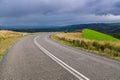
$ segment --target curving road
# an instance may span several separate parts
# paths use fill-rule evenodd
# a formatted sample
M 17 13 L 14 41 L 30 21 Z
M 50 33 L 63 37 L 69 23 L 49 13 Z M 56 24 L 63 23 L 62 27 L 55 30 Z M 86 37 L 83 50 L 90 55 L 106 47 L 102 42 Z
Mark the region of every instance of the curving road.
M 43 33 L 45 34 L 40 34 L 40 35 L 36 37 L 36 35 L 30 36 L 29 36 L 18 41 L 9 49 L 7 54 L 5 55 L 3 59 L 0 63 L 0 80 L 120 80 L 120 61 L 118 61 L 107 58 L 93 54 L 77 49 L 67 46 L 57 43 L 51 40 L 49 37 L 51 33 Z

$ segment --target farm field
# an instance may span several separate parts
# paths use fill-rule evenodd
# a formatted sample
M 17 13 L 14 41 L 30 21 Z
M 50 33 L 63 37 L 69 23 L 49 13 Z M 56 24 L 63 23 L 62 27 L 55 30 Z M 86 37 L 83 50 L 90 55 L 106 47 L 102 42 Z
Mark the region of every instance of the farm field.
M 114 42 L 118 41 L 119 43 L 120 40 L 106 34 L 98 32 L 93 30 L 88 29 L 84 29 L 86 30 L 83 30 L 82 34 L 82 38 L 93 40 L 104 41 L 114 41 Z

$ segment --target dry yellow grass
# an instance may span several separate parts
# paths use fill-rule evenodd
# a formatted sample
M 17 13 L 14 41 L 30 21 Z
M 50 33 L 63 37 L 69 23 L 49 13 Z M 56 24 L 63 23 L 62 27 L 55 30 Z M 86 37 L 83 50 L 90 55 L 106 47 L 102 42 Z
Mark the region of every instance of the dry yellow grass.
M 64 38 L 68 40 L 81 40 L 81 33 L 78 32 L 74 33 L 59 33 L 55 35 L 60 38 Z
M 6 50 L 7 49 L 9 49 L 7 48 L 17 40 L 25 35 L 27 33 L 14 32 L 12 31 L 0 30 L 0 56 L 1 58 L 4 54 Z
M 16 32 L 4 30 L 0 30 L 0 39 L 4 39 L 14 37 L 18 37 L 23 35 L 27 33 L 24 33 Z

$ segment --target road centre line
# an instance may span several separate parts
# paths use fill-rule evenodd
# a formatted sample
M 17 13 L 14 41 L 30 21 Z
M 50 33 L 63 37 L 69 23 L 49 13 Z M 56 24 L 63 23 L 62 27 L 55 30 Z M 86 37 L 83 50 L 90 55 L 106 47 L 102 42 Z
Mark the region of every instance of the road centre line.
M 73 68 L 71 67 L 67 64 L 58 58 L 56 57 L 51 53 L 43 47 L 37 42 L 37 39 L 40 37 L 38 36 L 34 38 L 33 41 L 37 47 L 41 50 L 48 56 L 53 60 L 63 67 L 65 69 L 71 73 L 73 75 L 80 80 L 91 80 L 85 76 Z

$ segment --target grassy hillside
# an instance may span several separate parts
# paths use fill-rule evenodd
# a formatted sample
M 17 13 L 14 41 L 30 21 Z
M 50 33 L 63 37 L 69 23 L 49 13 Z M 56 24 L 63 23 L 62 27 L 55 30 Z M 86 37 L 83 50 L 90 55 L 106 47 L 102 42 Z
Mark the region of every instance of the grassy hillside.
M 9 48 L 9 46 L 15 42 L 17 40 L 25 35 L 25 33 L 16 32 L 10 31 L 0 30 L 0 58 L 4 55 L 5 51 Z
M 52 39 L 54 40 L 70 46 L 76 47 L 81 49 L 86 50 L 90 52 L 105 56 L 115 59 L 116 59 L 120 60 L 120 41 L 117 39 L 105 34 L 95 31 L 87 29 L 86 28 L 83 32 L 83 33 L 78 32 L 76 33 L 58 33 L 51 36 Z
M 103 33 L 100 33 L 100 32 L 88 29 L 84 29 L 86 30 L 83 30 L 82 34 L 82 38 L 93 40 L 104 41 L 120 41 L 120 40 L 117 39 L 113 37 Z
M 24 26 L 19 26 L 21 27 L 15 26 L 0 26 L 0 29 L 7 29 L 16 31 L 21 32 L 49 32 L 52 31 L 50 32 L 56 31 L 54 32 L 58 31 L 56 32 L 60 31 L 64 32 L 62 31 L 71 32 L 76 31 L 84 29 L 87 29 L 85 28 L 95 30 L 103 33 L 108 34 L 120 39 L 120 33 L 119 35 L 120 31 L 120 23 L 94 23 L 92 24 L 78 24 L 63 26 L 53 26 L 55 27 L 49 26 L 43 26 L 45 27 L 41 26 L 26 26 L 28 27 Z
M 97 31 L 110 35 L 120 39 L 120 33 L 119 35 L 120 31 L 120 23 L 104 23 L 106 24 L 102 23 L 98 23 L 94 24 L 85 24 L 71 25 L 65 26 L 61 28 L 62 31 L 73 32 L 71 31 L 76 31 L 84 29 L 88 28 L 86 29 L 91 29 Z

